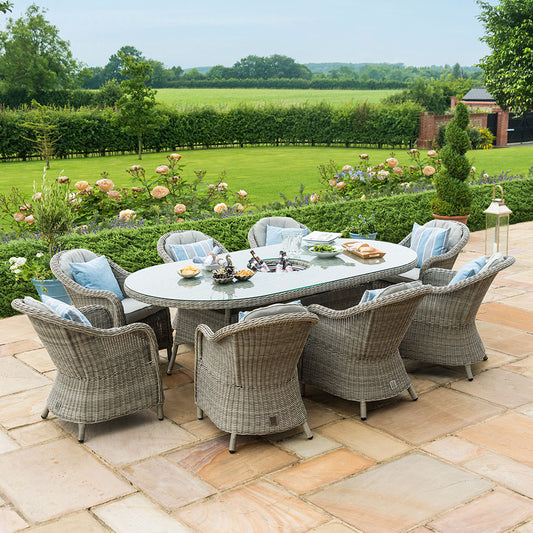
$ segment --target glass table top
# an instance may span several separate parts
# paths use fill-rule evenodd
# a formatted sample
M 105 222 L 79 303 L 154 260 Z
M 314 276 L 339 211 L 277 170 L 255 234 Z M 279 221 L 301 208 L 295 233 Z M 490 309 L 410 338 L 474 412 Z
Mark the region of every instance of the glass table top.
M 139 300 L 159 305 L 196 308 L 200 307 L 219 308 L 231 308 L 257 300 L 259 304 L 301 296 L 351 286 L 407 271 L 416 266 L 417 258 L 415 251 L 403 246 L 380 241 L 365 241 L 385 253 L 384 257 L 375 259 L 362 259 L 345 251 L 336 257 L 324 258 L 311 254 L 303 247 L 298 254 L 289 255 L 290 260 L 304 262 L 309 265 L 307 269 L 291 272 L 258 272 L 248 281 L 233 281 L 227 284 L 218 284 L 213 281 L 211 272 L 199 265 L 201 272 L 198 276 L 188 279 L 182 278 L 177 271 L 185 266 L 193 264 L 192 260 L 157 265 L 137 271 L 129 275 L 125 282 L 125 290 L 128 295 Z M 281 244 L 252 249 L 261 259 L 277 261 Z M 229 253 L 236 270 L 245 268 L 251 256 L 249 249 Z M 334 244 L 339 245 L 354 239 L 338 239 Z

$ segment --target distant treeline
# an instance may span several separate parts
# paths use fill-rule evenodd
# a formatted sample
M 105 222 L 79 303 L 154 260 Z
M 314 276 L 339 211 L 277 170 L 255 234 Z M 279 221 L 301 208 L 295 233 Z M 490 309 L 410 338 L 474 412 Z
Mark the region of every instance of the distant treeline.
M 242 105 L 222 110 L 209 107 L 197 107 L 181 110 L 160 106 L 157 111 L 161 119 L 155 129 L 143 139 L 144 150 L 161 151 L 188 148 L 224 146 L 298 144 L 332 144 L 378 146 L 408 146 L 416 141 L 421 107 L 411 102 L 390 105 L 372 105 L 368 104 L 333 106 L 325 104 L 284 106 L 272 105 L 257 107 Z M 48 124 L 53 126 L 55 157 L 70 157 L 135 152 L 137 148 L 136 137 L 123 131 L 117 123 L 117 113 L 111 108 L 84 108 L 79 110 L 67 109 L 49 109 Z M 27 125 L 40 121 L 38 112 L 32 108 L 0 111 L 0 159 L 26 159 L 38 157 L 35 140 L 31 140 L 36 132 Z

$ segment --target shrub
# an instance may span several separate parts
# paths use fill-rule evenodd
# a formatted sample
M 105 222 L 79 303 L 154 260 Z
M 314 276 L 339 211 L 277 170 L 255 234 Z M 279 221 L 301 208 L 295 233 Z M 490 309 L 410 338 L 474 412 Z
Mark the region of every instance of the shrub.
M 440 153 L 444 170 L 436 175 L 434 181 L 437 193 L 431 204 L 434 213 L 443 216 L 470 215 L 472 198 L 467 181 L 472 167 L 465 155 L 471 146 L 467 131 L 469 120 L 468 110 L 465 104 L 459 102 L 456 107 L 454 119 L 446 126 L 446 144 Z

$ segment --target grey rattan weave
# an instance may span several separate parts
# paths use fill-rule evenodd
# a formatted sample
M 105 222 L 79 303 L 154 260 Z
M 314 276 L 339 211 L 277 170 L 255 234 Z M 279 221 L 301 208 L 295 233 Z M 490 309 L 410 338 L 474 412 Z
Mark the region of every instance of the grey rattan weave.
M 224 311 L 216 310 L 177 309 L 172 323 L 172 327 L 174 331 L 174 338 L 172 351 L 167 370 L 167 374 L 170 374 L 175 361 L 179 345 L 186 343 L 190 344 L 194 343 L 195 328 L 201 323 L 206 324 L 214 331 L 215 331 L 227 324 Z M 165 234 L 160 237 L 157 244 L 157 251 L 162 260 L 166 263 L 173 263 L 174 259 L 170 256 L 169 244 L 188 244 L 212 238 L 214 246 L 220 247 L 220 253 L 228 253 L 227 249 L 218 241 L 207 235 L 199 231 L 193 230 L 177 230 Z
M 78 440 L 83 443 L 86 424 L 92 424 L 123 416 L 157 405 L 159 419 L 163 419 L 163 394 L 160 374 L 157 342 L 154 332 L 148 325 L 139 323 L 116 328 L 105 329 L 113 324 L 109 311 L 99 305 L 80 308 L 89 320 L 100 327 L 94 327 L 70 321 L 26 305 L 21 299 L 12 301 L 12 308 L 27 315 L 57 369 L 57 374 L 42 414 L 45 419 L 49 411 L 61 419 L 78 424 Z
M 516 258 L 507 255 L 503 262 L 496 264 L 484 271 L 450 286 L 448 284 L 457 272 L 443 269 L 431 269 L 425 272 L 422 278 L 423 283 L 433 285 L 433 292 L 425 297 L 414 315 L 413 320 L 400 346 L 401 357 L 450 366 L 465 366 L 469 381 L 473 379 L 471 364 L 486 358 L 485 349 L 475 324 L 476 315 L 485 295 L 497 273 L 513 264 Z
M 407 389 L 414 400 L 417 398 L 406 371 L 398 350 L 399 345 L 420 302 L 432 289 L 428 286 L 422 286 L 378 298 L 342 311 L 332 310 L 320 305 L 310 305 L 307 309 L 319 317 L 319 323 L 312 329 L 304 349 L 300 365 L 300 377 L 303 383 L 312 385 L 341 398 L 360 402 L 360 411 L 361 419 L 366 419 L 366 402 L 385 399 L 396 396 Z
M 149 325 L 155 331 L 159 349 L 166 349 L 169 357 L 171 356 L 172 338 L 172 332 L 169 309 L 164 307 L 150 306 L 130 299 L 129 301 L 138 304 L 143 312 L 140 317 L 138 312 L 129 314 L 125 312 L 124 304 L 117 295 L 110 291 L 89 289 L 82 286 L 73 279 L 68 263 L 78 258 L 85 260 L 90 260 L 99 255 L 81 248 L 76 250 L 68 250 L 55 254 L 50 261 L 51 270 L 65 288 L 74 306 L 79 307 L 90 305 L 99 305 L 108 309 L 112 316 L 114 327 L 120 327 L 135 322 L 141 322 Z M 130 273 L 112 261 L 107 259 L 109 264 L 123 294 L 125 294 L 124 287 L 124 281 Z
M 308 230 L 307 226 L 298 222 L 290 217 L 265 217 L 256 222 L 250 229 L 248 233 L 248 241 L 251 248 L 266 246 L 266 239 L 267 225 L 280 227 L 283 228 L 299 228 Z
M 302 424 L 307 438 L 313 437 L 306 422 L 306 411 L 301 397 L 297 371 L 297 364 L 310 329 L 317 321 L 317 316 L 307 312 L 296 313 L 287 313 L 249 320 L 226 326 L 214 333 L 205 325 L 199 325 L 196 331 L 195 356 L 195 399 L 200 419 L 204 411 L 219 429 L 231 433 L 229 452 L 235 451 L 236 434 L 258 435 L 281 432 Z
M 427 258 L 422 264 L 420 268 L 389 278 L 385 281 L 395 282 L 411 281 L 414 279 L 420 279 L 426 270 L 430 268 L 441 268 L 450 269 L 452 268 L 459 253 L 469 240 L 470 232 L 466 225 L 455 221 L 433 220 L 423 225 L 424 228 L 432 227 L 443 228 L 450 228 L 450 233 L 448 238 L 449 248 L 445 253 Z M 399 242 L 399 244 L 410 248 L 412 232 Z

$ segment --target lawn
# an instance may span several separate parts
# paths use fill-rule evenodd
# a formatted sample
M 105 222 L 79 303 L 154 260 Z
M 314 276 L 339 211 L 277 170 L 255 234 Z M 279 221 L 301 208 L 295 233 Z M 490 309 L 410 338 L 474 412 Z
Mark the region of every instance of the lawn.
M 334 105 L 355 104 L 364 102 L 377 103 L 385 97 L 399 91 L 397 90 L 333 90 L 289 89 L 210 89 L 158 89 L 156 98 L 159 102 L 174 106 L 185 107 L 193 105 L 211 105 L 215 107 L 229 107 L 244 103 L 256 105 L 267 104 L 274 104 L 287 105 L 308 103 L 313 104 L 324 102 Z
M 207 169 L 206 183 L 216 182 L 221 172 L 226 172 L 225 180 L 232 190 L 246 189 L 253 203 L 259 205 L 280 199 L 279 193 L 283 192 L 288 198 L 293 198 L 303 183 L 307 194 L 321 189 L 317 166 L 332 160 L 341 165 L 357 163 L 359 153 L 369 153 L 371 163 L 379 163 L 393 154 L 390 150 L 380 150 L 331 147 L 256 147 L 182 151 L 184 166 L 183 178 L 192 177 L 193 170 Z M 92 184 L 101 177 L 101 172 L 106 171 L 117 186 L 130 186 L 131 180 L 125 169 L 140 162 L 134 154 L 122 156 L 53 160 L 47 177 L 56 177 L 62 174 L 70 177 L 72 182 L 84 179 Z M 476 175 L 483 171 L 492 175 L 507 171 L 513 174 L 526 174 L 533 163 L 533 146 L 524 145 L 497 149 L 472 151 L 467 155 L 477 170 Z M 39 161 L 0 163 L 0 193 L 7 193 L 13 184 L 26 193 L 33 192 L 33 181 L 40 183 L 43 172 L 43 163 Z M 145 154 L 141 163 L 149 175 L 154 175 L 156 166 L 166 162 L 166 154 Z M 408 163 L 409 159 L 405 150 L 393 152 L 401 164 Z

